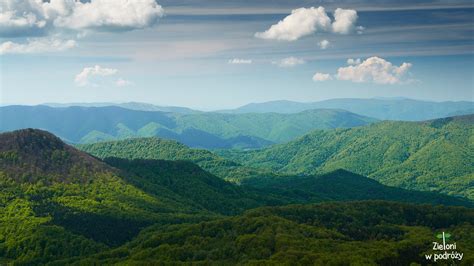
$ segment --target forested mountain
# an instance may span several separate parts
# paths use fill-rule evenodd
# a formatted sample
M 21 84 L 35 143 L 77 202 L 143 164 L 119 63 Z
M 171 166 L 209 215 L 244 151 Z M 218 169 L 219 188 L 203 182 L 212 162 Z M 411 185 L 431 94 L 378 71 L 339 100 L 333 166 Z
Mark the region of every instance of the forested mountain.
M 198 167 L 185 162 L 141 162 L 131 163 L 121 162 L 121 167 L 130 168 L 130 172 L 117 168 L 117 160 L 109 162 L 112 166 L 98 160 L 63 143 L 60 139 L 45 131 L 28 129 L 8 133 L 0 134 L 0 235 L 0 262 L 13 260 L 19 263 L 37 264 L 61 258 L 87 255 L 122 244 L 135 236 L 142 229 L 153 224 L 203 221 L 220 214 L 238 212 L 265 203 L 253 199 L 254 195 L 203 171 Z M 147 182 L 148 172 L 154 173 L 154 179 Z M 139 174 L 133 170 L 135 165 L 139 165 Z M 187 183 L 193 187 L 182 188 Z M 183 189 L 194 193 L 182 193 Z M 159 167 L 163 172 L 155 171 Z M 158 176 L 164 180 L 157 180 Z
M 452 116 L 459 115 L 474 114 L 474 102 L 462 101 L 433 102 L 396 97 L 393 98 L 375 98 L 367 99 L 359 98 L 333 99 L 315 102 L 298 102 L 285 100 L 273 101 L 258 103 L 252 103 L 233 109 L 215 111 L 221 113 L 267 113 L 271 112 L 278 113 L 297 113 L 308 110 L 329 108 L 332 109 L 343 109 L 358 114 L 383 120 L 392 120 L 419 121 Z M 73 106 L 90 107 L 98 107 L 115 106 L 133 110 L 146 111 L 157 111 L 187 114 L 194 114 L 203 112 L 184 107 L 170 106 L 159 106 L 147 103 L 131 102 L 125 103 L 70 103 L 66 104 L 54 103 L 46 103 L 43 105 L 54 107 L 69 107 Z
M 183 160 L 193 162 L 211 173 L 224 179 L 234 181 L 257 176 L 264 177 L 274 176 L 274 174 L 267 170 L 260 169 L 244 166 L 231 160 L 225 159 L 209 151 L 201 149 L 194 149 L 190 148 L 185 145 L 175 141 L 162 139 L 154 137 L 148 138 L 140 138 L 103 142 L 98 143 L 77 145 L 77 148 L 98 157 L 103 159 L 109 157 L 113 157 L 127 159 L 143 159 L 166 160 Z
M 376 120 L 341 110 L 310 110 L 295 114 L 230 114 L 206 113 L 186 114 L 130 110 L 118 107 L 78 107 L 56 108 L 44 106 L 6 106 L 0 108 L 0 131 L 8 131 L 26 128 L 37 128 L 47 130 L 67 141 L 73 143 L 87 143 L 127 138 L 156 136 L 176 140 L 189 146 L 214 149 L 219 148 L 256 148 L 270 145 L 275 142 L 284 142 L 303 135 L 313 129 L 354 127 L 368 124 Z
M 382 250 L 386 248 L 403 253 L 408 248 L 419 254 L 430 243 L 434 230 L 449 228 L 456 236 L 466 253 L 472 250 L 469 234 L 461 234 L 472 230 L 472 209 L 407 205 L 384 202 L 363 202 L 260 209 L 241 214 L 246 210 L 260 206 L 340 200 L 380 199 L 437 204 L 472 206 L 472 202 L 435 194 L 412 192 L 388 187 L 344 171 L 336 171 L 321 177 L 297 177 L 290 183 L 277 177 L 237 186 L 204 171 L 189 161 L 135 160 L 111 158 L 101 161 L 64 143 L 52 134 L 41 130 L 25 129 L 0 135 L 0 264 L 39 264 L 52 263 L 60 265 L 76 262 L 83 264 L 103 264 L 133 262 L 188 262 L 243 263 L 258 259 L 277 260 L 287 250 L 299 250 L 303 244 L 324 242 L 338 249 L 324 249 L 318 258 L 330 258 L 338 250 L 342 252 L 345 246 L 355 244 Z M 382 253 L 385 255 L 367 256 L 366 261 L 394 260 L 402 258 L 392 253 Z M 295 262 L 305 258 L 296 255 L 283 260 Z M 260 246 L 265 253 L 254 251 L 254 245 Z M 417 261 L 413 252 L 406 260 Z M 410 239 L 410 247 L 403 244 L 403 239 Z M 199 150 L 189 158 L 200 157 Z M 359 219 L 359 216 L 373 217 L 369 220 Z M 310 223 L 309 217 L 321 219 Z M 325 220 L 328 214 L 335 220 Z M 241 215 L 234 217 L 222 217 L 228 215 Z M 354 191 L 345 191 L 353 186 Z
M 461 195 L 474 200 L 474 115 L 468 115 L 421 122 L 381 122 L 367 126 L 348 129 L 324 130 L 317 130 L 294 141 L 284 144 L 276 145 L 265 149 L 252 151 L 221 151 L 219 155 L 248 166 L 261 168 L 285 174 L 313 174 L 322 173 L 338 169 L 344 169 L 373 178 L 387 185 L 419 190 L 434 191 L 455 195 Z
M 269 194 L 285 202 L 297 203 L 314 202 L 329 200 L 345 200 L 378 199 L 394 200 L 399 201 L 471 206 L 472 202 L 448 197 L 444 198 L 440 195 L 423 193 L 384 186 L 377 182 L 360 175 L 341 170 L 334 171 L 321 176 L 304 177 L 300 176 L 279 176 L 267 170 L 244 166 L 218 156 L 208 151 L 191 149 L 182 144 L 172 141 L 155 138 L 145 138 L 92 144 L 79 145 L 78 148 L 101 158 L 107 158 L 111 157 L 136 160 L 157 160 L 181 160 L 193 162 L 212 173 L 224 179 L 235 182 L 240 180 L 244 186 L 256 188 L 265 194 Z
M 307 103 L 288 101 L 275 101 L 260 103 L 253 103 L 231 110 L 223 110 L 219 112 L 232 113 L 265 113 L 269 112 L 284 113 L 297 113 L 307 110 L 325 108 L 343 109 L 358 114 L 376 118 L 382 120 L 393 120 L 418 121 L 445 117 L 463 114 L 472 114 L 474 109 L 474 102 L 463 101 L 457 102 L 434 102 L 424 101 L 402 98 L 385 98 L 363 99 L 333 99 L 317 102 L 307 102 Z
M 199 213 L 207 214 L 192 207 L 165 197 L 153 197 L 129 184 L 117 175 L 116 170 L 92 157 L 64 144 L 57 138 L 46 132 L 35 130 L 24 130 L 0 135 L 0 206 L 0 261 L 12 259 L 20 263 L 37 264 L 60 258 L 87 255 L 125 242 L 133 237 L 144 227 L 161 221 L 179 220 L 188 221 L 196 218 Z

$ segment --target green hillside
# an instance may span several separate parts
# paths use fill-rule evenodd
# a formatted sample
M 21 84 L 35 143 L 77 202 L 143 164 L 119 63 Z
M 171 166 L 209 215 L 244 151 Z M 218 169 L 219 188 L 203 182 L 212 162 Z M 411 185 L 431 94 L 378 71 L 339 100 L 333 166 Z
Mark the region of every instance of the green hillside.
M 344 171 L 336 171 L 321 177 L 296 177 L 292 180 L 275 177 L 255 180 L 249 179 L 240 187 L 208 173 L 189 161 L 171 161 L 144 159 L 134 160 L 111 158 L 101 161 L 64 143 L 60 139 L 45 131 L 26 129 L 0 135 L 0 264 L 44 265 L 137 263 L 165 263 L 194 262 L 227 264 L 244 263 L 260 260 L 270 263 L 279 260 L 292 264 L 316 258 L 331 262 L 334 255 L 355 250 L 351 258 L 366 263 L 378 263 L 400 261 L 420 261 L 419 255 L 426 250 L 435 233 L 441 230 L 449 230 L 466 254 L 472 251 L 472 235 L 465 233 L 472 231 L 472 210 L 464 207 L 436 207 L 425 205 L 406 205 L 390 202 L 369 202 L 341 203 L 248 210 L 256 207 L 328 201 L 345 201 L 367 199 L 379 199 L 472 207 L 472 202 L 447 196 L 389 188 L 367 178 Z M 314 247 L 319 245 L 331 247 L 319 250 Z M 471 262 L 473 258 L 466 255 L 466 262 Z M 201 157 L 200 151 L 190 157 Z M 177 144 L 167 142 L 172 148 Z M 370 255 L 366 249 L 374 250 Z
M 308 177 L 274 174 L 268 170 L 244 166 L 218 156 L 206 150 L 191 149 L 177 142 L 155 138 L 145 138 L 90 144 L 78 145 L 78 148 L 100 158 L 113 157 L 127 159 L 182 160 L 195 163 L 217 176 L 234 182 L 238 181 L 248 187 L 263 189 L 265 194 L 272 194 L 285 202 L 296 203 L 317 202 L 327 200 L 345 200 L 380 199 L 413 202 L 455 205 L 466 205 L 466 202 L 448 197 L 443 199 L 441 195 L 408 191 L 401 189 L 384 186 L 374 180 L 370 180 L 363 176 L 344 171 L 333 171 L 321 177 Z
M 47 132 L 28 129 L 0 135 L 0 264 L 13 260 L 18 263 L 38 264 L 62 258 L 87 255 L 122 244 L 136 236 L 142 229 L 153 224 L 189 222 L 206 220 L 216 215 L 220 210 L 209 210 L 198 204 L 189 204 L 190 199 L 178 195 L 172 190 L 162 185 L 159 195 L 148 193 L 137 187 L 118 170 L 96 159 L 65 144 L 58 138 Z M 245 202 L 245 195 L 238 198 Z M 240 204 L 238 208 L 245 208 L 245 204 Z M 223 182 L 219 179 L 214 177 L 215 182 Z
M 284 142 L 303 135 L 314 129 L 341 128 L 360 126 L 376 121 L 374 119 L 358 115 L 342 110 L 321 109 L 317 110 L 310 110 L 295 114 L 222 114 L 209 112 L 185 113 L 171 113 L 167 112 L 131 110 L 113 106 L 95 107 L 78 107 L 54 108 L 46 106 L 5 106 L 0 108 L 0 132 L 16 130 L 26 128 L 37 128 L 49 131 L 67 141 L 73 143 L 90 143 L 139 137 L 159 137 L 176 140 L 191 147 L 214 149 L 238 148 L 243 149 L 259 148 L 270 145 L 276 142 Z
M 123 170 L 123 175 L 127 181 L 136 187 L 154 196 L 159 197 L 166 195 L 176 201 L 185 203 L 193 208 L 227 215 L 240 213 L 248 209 L 264 205 L 284 204 L 286 201 L 274 198 L 270 193 L 261 194 L 256 191 L 235 185 L 210 174 L 194 164 L 186 161 L 142 160 L 131 160 L 115 158 L 107 158 L 105 161 L 111 166 Z M 447 204 L 461 205 L 465 205 L 465 203 L 453 200 Z
M 87 264 L 112 264 L 116 263 L 129 264 L 175 264 L 184 263 L 226 265 L 246 264 L 253 265 L 419 265 L 428 263 L 423 255 L 432 253 L 433 241 L 437 241 L 436 234 L 442 231 L 449 232 L 453 240 L 458 246 L 457 252 L 463 252 L 462 265 L 471 265 L 474 261 L 474 241 L 473 228 L 474 213 L 472 209 L 448 207 L 418 206 L 380 201 L 366 201 L 346 203 L 328 203 L 313 205 L 295 205 L 282 207 L 262 208 L 249 211 L 242 215 L 194 224 L 189 224 L 151 227 L 140 234 L 135 240 L 124 246 L 109 252 L 103 252 L 78 261 Z M 62 262 L 78 262 L 76 259 Z
M 360 116 L 343 110 L 329 109 L 318 109 L 316 110 L 307 110 L 299 113 L 293 114 L 263 113 L 229 114 L 217 113 L 204 113 L 193 115 L 181 115 L 177 121 L 178 126 L 183 127 L 192 127 L 224 137 L 232 137 L 240 134 L 245 135 L 254 136 L 274 142 L 286 142 L 302 135 L 314 129 L 341 128 L 354 127 L 364 125 L 375 121 L 375 119 Z
M 233 180 L 239 180 L 243 178 L 248 178 L 258 176 L 274 176 L 273 173 L 255 168 L 243 166 L 230 160 L 220 157 L 209 151 L 200 149 L 193 149 L 173 140 L 167 140 L 154 137 L 142 138 L 129 139 L 118 141 L 112 141 L 89 144 L 85 144 L 77 145 L 77 148 L 102 159 L 109 157 L 113 157 L 127 159 L 143 159 L 166 160 L 181 160 L 193 162 L 211 173 L 224 179 Z
M 318 176 L 294 177 L 252 178 L 244 180 L 241 184 L 257 189 L 261 192 L 276 195 L 280 198 L 292 203 L 300 203 L 330 201 L 376 200 L 387 200 L 411 203 L 426 203 L 448 205 L 457 205 L 474 207 L 474 202 L 471 200 L 442 195 L 437 193 L 416 191 L 382 185 L 378 182 L 372 179 L 343 170 L 337 170 Z
M 317 130 L 294 141 L 260 150 L 252 151 L 220 151 L 220 155 L 247 166 L 256 167 L 287 174 L 314 174 L 326 172 L 338 169 L 343 169 L 373 178 L 387 185 L 419 190 L 436 191 L 452 195 L 461 195 L 474 200 L 474 136 L 473 115 L 469 115 L 423 122 L 382 122 L 363 127 L 347 129 L 325 130 Z

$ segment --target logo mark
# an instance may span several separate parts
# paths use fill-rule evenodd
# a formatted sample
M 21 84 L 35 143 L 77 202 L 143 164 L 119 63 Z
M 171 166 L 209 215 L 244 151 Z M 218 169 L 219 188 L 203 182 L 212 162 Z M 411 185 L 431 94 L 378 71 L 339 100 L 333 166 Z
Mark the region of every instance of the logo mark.
M 436 262 L 439 260 L 448 260 L 448 259 L 461 261 L 463 257 L 463 253 L 457 251 L 457 249 L 456 242 L 450 243 L 446 242 L 451 236 L 451 234 L 443 232 L 441 233 L 436 235 L 436 238 L 441 239 L 442 239 L 442 243 L 435 241 L 431 243 L 433 243 L 433 247 L 432 249 L 434 252 L 430 254 L 425 254 L 425 259 L 428 260 L 432 260 Z

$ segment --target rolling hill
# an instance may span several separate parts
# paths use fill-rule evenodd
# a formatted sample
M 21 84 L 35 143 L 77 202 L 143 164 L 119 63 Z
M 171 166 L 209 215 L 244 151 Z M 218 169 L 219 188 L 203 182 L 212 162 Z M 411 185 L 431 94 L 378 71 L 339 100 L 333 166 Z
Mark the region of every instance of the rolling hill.
M 307 102 L 307 103 L 288 101 L 275 101 L 260 103 L 253 103 L 231 110 L 223 110 L 219 112 L 228 113 L 266 113 L 270 112 L 281 113 L 297 113 L 307 110 L 324 108 L 341 109 L 365 116 L 372 117 L 383 120 L 420 121 L 462 114 L 473 114 L 474 102 L 461 101 L 459 102 L 434 102 L 424 101 L 402 98 L 385 98 L 363 99 L 349 99 L 333 99 L 317 102 Z
M 186 162 L 128 162 L 115 159 L 105 163 L 62 142 L 59 138 L 45 131 L 30 129 L 16 131 L 0 134 L 0 263 L 13 261 L 26 264 L 39 264 L 54 260 L 68 257 L 83 256 L 123 244 L 133 238 L 144 228 L 153 224 L 190 222 L 207 220 L 219 215 L 237 212 L 253 207 L 262 205 L 254 195 L 205 172 L 196 166 Z M 153 179 L 149 180 L 149 173 L 154 173 Z M 183 188 L 187 183 L 193 187 Z M 192 191 L 191 195 L 182 191 Z
M 300 176 L 278 175 L 268 170 L 244 166 L 218 156 L 206 150 L 191 149 L 182 144 L 172 141 L 155 138 L 146 138 L 81 145 L 76 146 L 82 150 L 100 158 L 120 158 L 130 160 L 181 160 L 195 163 L 215 175 L 229 181 L 240 182 L 243 186 L 258 190 L 261 192 L 289 203 L 303 203 L 336 200 L 384 199 L 415 203 L 426 203 L 471 206 L 472 202 L 466 201 L 449 197 L 444 198 L 440 195 L 413 191 L 384 186 L 374 180 L 367 179 L 366 177 L 341 170 L 336 170 L 321 176 Z
M 447 196 L 390 188 L 345 171 L 336 171 L 321 177 L 303 177 L 288 184 L 288 179 L 268 179 L 264 182 L 237 186 L 212 175 L 188 161 L 175 161 L 108 158 L 102 161 L 68 145 L 52 134 L 41 130 L 27 129 L 0 134 L 0 235 L 0 264 L 45 264 L 62 265 L 74 263 L 82 264 L 207 262 L 222 263 L 250 262 L 258 259 L 269 262 L 281 258 L 290 263 L 300 261 L 307 255 L 312 259 L 311 250 L 303 249 L 303 255 L 285 257 L 308 243 L 317 244 L 320 240 L 337 248 L 322 250 L 317 256 L 325 260 L 344 250 L 359 247 L 360 254 L 367 248 L 381 252 L 389 248 L 392 252 L 367 257 L 363 262 L 393 261 L 402 258 L 414 262 L 421 251 L 427 250 L 436 230 L 448 228 L 466 253 L 471 251 L 469 231 L 472 231 L 472 209 L 461 207 L 436 207 L 425 205 L 407 205 L 389 202 L 332 203 L 317 205 L 257 209 L 241 214 L 246 210 L 261 206 L 328 201 L 344 201 L 366 199 L 406 200 L 421 203 L 472 206 L 470 202 Z M 201 156 L 198 150 L 191 158 Z M 277 246 L 267 241 L 274 239 Z M 358 254 L 353 259 L 363 259 Z
M 180 160 L 192 162 L 198 165 L 207 171 L 219 177 L 230 181 L 257 176 L 274 176 L 271 172 L 249 167 L 243 167 L 242 165 L 221 157 L 209 151 L 201 149 L 193 149 L 173 140 L 167 140 L 154 137 L 148 138 L 138 138 L 115 141 L 111 141 L 89 144 L 76 145 L 77 148 L 100 158 L 104 159 L 109 157 L 113 157 L 132 160 L 137 159 L 168 160 Z
M 130 185 L 116 175 L 114 169 L 87 155 L 63 144 L 59 139 L 46 132 L 25 130 L 17 132 L 2 134 L 0 138 L 2 143 L 10 143 L 10 145 L 1 147 L 0 174 L 0 263 L 7 264 L 13 260 L 17 263 L 30 264 L 40 264 L 57 259 L 91 254 L 128 241 L 138 233 L 142 228 L 162 220 L 193 217 L 189 215 L 198 212 L 188 206 L 163 198 L 157 199 Z M 17 145 L 17 143 L 28 143 L 27 147 Z
M 186 114 L 131 110 L 118 107 L 78 107 L 56 108 L 44 106 L 7 106 L 0 108 L 0 131 L 8 131 L 26 128 L 37 128 L 47 130 L 71 143 L 88 143 L 138 137 L 145 137 L 156 136 L 176 140 L 192 147 L 215 149 L 220 148 L 257 148 L 269 145 L 276 142 L 288 141 L 315 129 L 350 127 L 365 125 L 376 120 L 341 110 L 310 110 L 295 114 L 230 114 L 206 113 Z
M 285 174 L 314 174 L 343 169 L 373 178 L 387 185 L 419 190 L 434 191 L 455 195 L 461 195 L 474 200 L 474 133 L 474 115 L 468 115 L 421 122 L 392 122 L 388 121 L 377 123 L 367 126 L 348 129 L 324 130 L 317 130 L 289 143 L 277 145 L 262 150 L 248 151 L 219 151 L 220 156 L 248 166 L 265 169 Z

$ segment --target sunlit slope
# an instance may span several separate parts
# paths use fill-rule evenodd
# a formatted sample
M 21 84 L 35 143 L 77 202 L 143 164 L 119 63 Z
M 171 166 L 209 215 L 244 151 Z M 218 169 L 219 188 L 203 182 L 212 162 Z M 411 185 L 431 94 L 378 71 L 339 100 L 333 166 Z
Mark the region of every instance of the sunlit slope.
M 324 130 L 317 130 L 294 141 L 260 150 L 243 152 L 239 151 L 221 151 L 220 155 L 248 166 L 262 168 L 282 173 L 293 174 L 310 174 L 321 173 L 338 169 L 344 169 L 376 179 L 384 184 L 419 190 L 436 191 L 448 194 L 465 196 L 474 199 L 474 115 L 469 115 L 422 122 L 381 122 L 367 126 L 348 129 Z

